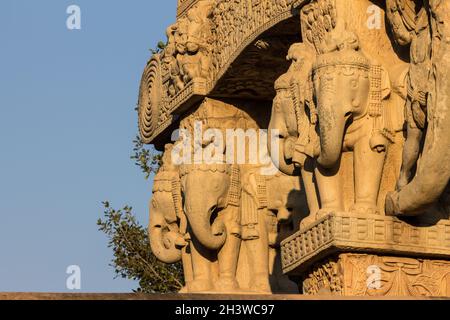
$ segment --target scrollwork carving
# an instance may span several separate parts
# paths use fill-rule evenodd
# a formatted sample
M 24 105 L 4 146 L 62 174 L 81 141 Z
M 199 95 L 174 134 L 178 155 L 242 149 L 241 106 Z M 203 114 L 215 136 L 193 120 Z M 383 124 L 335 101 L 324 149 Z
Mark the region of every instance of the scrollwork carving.
M 160 119 L 160 105 L 163 94 L 163 87 L 161 69 L 160 55 L 155 55 L 148 63 L 143 74 L 140 87 L 138 107 L 139 117 L 139 127 L 142 140 L 146 143 L 150 143 L 153 135 L 158 127 Z

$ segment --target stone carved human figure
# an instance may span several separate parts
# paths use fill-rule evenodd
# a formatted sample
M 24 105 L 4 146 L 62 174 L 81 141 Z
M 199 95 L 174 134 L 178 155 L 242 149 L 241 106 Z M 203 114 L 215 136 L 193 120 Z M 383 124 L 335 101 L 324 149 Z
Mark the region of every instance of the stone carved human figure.
M 162 53 L 162 61 L 163 67 L 169 75 L 169 81 L 167 90 L 170 97 L 175 96 L 178 92 L 182 91 L 189 82 L 195 78 L 210 79 L 213 66 L 213 62 L 211 56 L 212 31 L 211 22 L 209 19 L 212 12 L 212 4 L 210 0 L 202 0 L 190 9 L 185 16 L 180 19 L 166 30 L 167 40 L 167 44 Z
M 162 62 L 164 66 L 168 69 L 170 77 L 170 81 L 169 85 L 168 92 L 170 96 L 174 96 L 180 91 L 184 89 L 185 85 L 181 76 L 180 66 L 176 58 L 177 52 L 177 47 L 175 39 L 175 35 L 178 28 L 177 23 L 167 28 L 166 33 L 168 40 L 167 45 L 163 51 Z
M 301 195 L 298 177 L 289 177 L 280 172 L 273 176 L 266 176 L 262 173 L 267 164 L 261 162 L 261 158 L 255 164 L 251 164 L 250 146 L 243 146 L 247 150 L 245 164 L 239 164 L 241 188 L 240 202 L 241 248 L 241 256 L 245 255 L 247 263 L 243 268 L 249 275 L 248 284 L 242 289 L 260 293 L 269 293 L 274 291 L 283 292 L 296 292 L 293 284 L 281 274 L 280 258 L 276 253 L 280 239 L 278 229 L 280 224 L 291 220 L 293 216 L 303 212 L 301 207 L 305 200 Z M 240 121 L 240 127 L 260 132 L 257 125 L 250 117 L 246 117 Z M 267 149 L 259 140 L 257 154 L 267 155 L 268 160 Z M 258 139 L 262 139 L 258 133 Z
M 241 201 L 242 249 L 245 253 L 249 275 L 249 287 L 250 291 L 261 293 L 279 292 L 290 293 L 295 293 L 299 290 L 289 279 L 282 274 L 279 247 L 281 240 L 288 236 L 289 232 L 297 229 L 300 218 L 307 210 L 305 197 L 300 187 L 299 178 L 286 175 L 280 172 L 272 176 L 265 176 L 260 174 L 260 168 L 256 166 L 244 166 L 248 168 L 243 168 Z
M 413 173 L 413 169 L 418 160 L 420 152 L 420 146 L 423 141 L 424 131 L 427 124 L 427 108 L 429 88 L 429 80 L 431 69 L 431 31 L 429 25 L 429 16 L 426 7 L 422 5 L 416 14 L 416 5 L 414 1 L 406 2 L 401 9 L 396 1 L 388 0 L 388 15 L 391 19 L 397 42 L 401 45 L 410 45 L 410 65 L 407 78 L 407 100 L 405 109 L 407 137 L 403 153 L 403 161 L 399 179 L 397 185 L 397 190 L 401 190 L 405 186 L 411 181 Z
M 428 28 L 424 20 L 418 19 L 419 33 L 415 32 L 409 37 L 416 38 L 417 45 L 412 46 L 412 56 L 417 55 L 418 58 L 424 58 L 416 53 L 426 54 L 426 33 L 430 33 L 429 47 L 431 45 L 431 68 L 428 79 L 418 76 L 418 82 L 425 82 L 429 83 L 426 105 L 426 121 L 421 113 L 422 108 L 420 102 L 415 104 L 416 111 L 412 113 L 416 122 L 426 122 L 420 161 L 417 165 L 416 173 L 404 187 L 404 181 L 400 183 L 401 189 L 388 194 L 386 201 L 386 212 L 391 215 L 420 215 L 426 213 L 428 208 L 435 204 L 445 197 L 444 194 L 449 192 L 450 164 L 448 160 L 450 156 L 450 105 L 449 101 L 450 83 L 448 75 L 450 67 L 450 44 L 448 40 L 450 36 L 450 2 L 438 0 L 426 0 L 422 1 L 414 1 L 415 6 L 422 3 L 427 13 Z M 394 9 L 389 17 L 395 31 L 403 26 L 398 23 L 399 19 L 398 8 L 410 4 L 411 0 L 389 0 L 388 5 Z M 411 68 L 413 76 L 418 71 L 422 71 L 422 66 L 413 61 Z M 415 152 L 412 152 L 411 160 L 415 158 Z M 417 100 L 421 100 L 420 93 Z M 403 37 L 408 39 L 407 35 Z
M 207 79 L 210 75 L 209 72 L 212 64 L 209 50 L 210 32 L 211 32 L 209 24 L 205 19 L 205 17 L 201 17 L 202 14 L 209 15 L 209 8 L 205 7 L 202 11 L 191 10 L 184 22 L 180 24 L 178 32 L 182 34 L 185 41 L 181 42 L 179 46 L 178 55 L 177 59 L 180 65 L 181 72 L 184 82 L 187 83 L 196 78 L 203 78 Z

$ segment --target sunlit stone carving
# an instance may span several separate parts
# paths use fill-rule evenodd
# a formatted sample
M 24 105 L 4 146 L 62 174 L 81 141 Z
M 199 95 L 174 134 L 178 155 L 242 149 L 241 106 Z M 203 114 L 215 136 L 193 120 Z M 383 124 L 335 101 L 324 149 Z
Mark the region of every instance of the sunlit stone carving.
M 179 0 L 176 22 L 167 28 L 167 47 L 149 60 L 142 78 L 139 102 L 139 122 L 142 139 L 165 151 L 162 166 L 155 178 L 150 214 L 149 233 L 153 252 L 162 262 L 171 263 L 182 260 L 185 272 L 185 293 L 301 293 L 305 294 L 449 296 L 450 236 L 449 182 L 450 170 L 449 70 L 450 54 L 448 48 L 450 5 L 446 0 L 315 0 L 256 0 L 240 1 L 218 0 Z M 178 136 L 171 133 L 180 128 Z

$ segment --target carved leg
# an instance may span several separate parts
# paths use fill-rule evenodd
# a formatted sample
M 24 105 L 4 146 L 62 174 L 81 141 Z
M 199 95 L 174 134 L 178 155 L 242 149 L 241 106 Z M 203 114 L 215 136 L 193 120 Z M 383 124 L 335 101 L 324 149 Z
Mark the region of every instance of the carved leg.
M 258 220 L 259 239 L 245 241 L 248 257 L 250 273 L 251 274 L 250 287 L 251 290 L 259 293 L 271 293 L 270 283 L 269 282 L 269 254 L 268 233 L 265 218 L 260 213 Z
M 219 270 L 219 279 L 215 285 L 216 291 L 227 292 L 234 292 L 238 290 L 239 286 L 236 279 L 236 273 L 241 241 L 233 231 L 235 227 L 237 218 L 237 209 L 231 208 L 222 212 L 222 216 L 227 232 L 227 239 L 224 245 L 218 254 Z
M 290 280 L 287 275 L 284 275 L 282 270 L 281 255 L 279 245 L 275 248 L 271 247 L 269 248 L 270 264 L 269 263 L 270 269 L 270 281 L 273 293 L 286 294 L 298 294 L 299 290 L 298 285 Z
M 418 128 L 413 124 L 407 123 L 407 138 L 404 146 L 402 166 L 399 178 L 396 189 L 400 190 L 410 182 L 412 177 L 412 169 L 416 164 L 419 157 L 420 146 L 423 136 L 422 130 Z M 414 121 L 411 118 L 410 121 Z
M 369 137 L 365 137 L 357 142 L 354 148 L 355 198 L 355 203 L 351 211 L 354 212 L 364 214 L 379 214 L 378 206 L 377 205 L 383 169 L 386 153 L 384 152 L 377 152 L 370 149 Z
M 308 160 L 305 163 L 305 167 L 302 168 L 301 173 L 303 186 L 305 190 L 307 202 L 309 210 L 309 216 L 301 221 L 300 229 L 306 228 L 310 225 L 316 221 L 316 216 L 320 208 L 319 205 L 319 201 L 317 193 L 316 186 L 314 182 L 314 165 L 311 164 L 312 160 Z
M 188 250 L 188 246 L 187 246 L 182 249 L 182 260 L 184 275 L 184 277 L 186 285 L 180 291 L 180 293 L 187 293 L 189 292 L 189 288 L 194 278 L 193 272 L 192 259 L 191 254 Z
M 344 211 L 344 207 L 343 198 L 341 187 L 341 179 L 338 168 L 330 170 L 319 167 L 317 167 L 315 176 L 317 181 L 320 196 L 320 200 L 321 208 L 317 214 L 317 219 L 320 219 L 329 214 L 335 212 L 340 212 Z
M 277 293 L 284 294 L 299 294 L 299 289 L 298 285 L 294 282 L 290 280 L 288 276 L 283 274 L 281 264 L 281 258 L 280 254 L 277 254 L 275 267 L 274 274 L 277 280 Z
M 212 253 L 204 248 L 196 239 L 192 239 L 191 246 L 191 254 L 193 274 L 193 279 L 188 286 L 188 290 L 190 293 L 211 291 L 213 289 L 212 272 L 211 266 L 213 262 L 212 259 Z

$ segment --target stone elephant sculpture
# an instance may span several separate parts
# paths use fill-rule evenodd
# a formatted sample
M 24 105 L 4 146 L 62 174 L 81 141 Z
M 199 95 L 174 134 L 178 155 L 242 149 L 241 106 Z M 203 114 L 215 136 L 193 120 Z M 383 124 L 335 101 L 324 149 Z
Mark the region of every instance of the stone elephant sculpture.
M 269 131 L 278 133 L 273 135 L 274 139 L 278 139 L 279 153 L 274 153 L 271 149 L 271 142 L 268 146 L 273 161 L 278 164 L 279 170 L 285 174 L 293 176 L 301 175 L 302 181 L 311 218 L 315 219 L 315 215 L 319 209 L 319 204 L 314 181 L 314 171 L 315 165 L 313 159 L 318 152 L 319 148 L 317 135 L 315 131 L 315 121 L 310 120 L 316 116 L 311 108 L 307 111 L 308 105 L 312 100 L 312 92 L 310 82 L 310 75 L 315 54 L 312 48 L 304 44 L 299 43 L 294 45 L 289 49 L 287 60 L 292 62 L 288 71 L 275 81 L 276 96 L 273 103 Z M 310 219 L 302 221 L 303 225 L 307 224 Z M 301 145 L 301 153 L 296 150 Z
M 241 187 L 239 166 L 225 162 L 224 158 L 207 161 L 202 156 L 212 147 L 218 156 L 224 155 L 225 150 L 224 145 L 216 149 L 213 137 L 207 138 L 203 134 L 210 129 L 220 136 L 226 129 L 235 127 L 240 114 L 237 109 L 225 104 L 207 98 L 199 107 L 197 111 L 182 121 L 180 127 L 182 134 L 180 139 L 176 144 L 176 151 L 182 154 L 183 161 L 179 164 L 179 172 L 184 213 L 186 217 L 189 232 L 193 275 L 193 280 L 189 286 L 189 292 L 234 292 L 239 289 L 236 274 L 241 239 L 240 238 L 239 211 Z M 204 125 L 199 139 L 191 139 L 195 134 L 198 124 Z M 194 161 L 195 153 L 200 151 L 202 157 L 201 161 Z
M 269 252 L 269 279 L 272 292 L 277 293 L 299 293 L 299 289 L 296 283 L 290 280 L 287 275 L 283 275 L 281 259 L 281 242 L 299 230 L 300 222 L 308 215 L 309 211 L 305 193 L 301 186 L 299 177 L 291 176 L 279 172 L 275 176 L 266 176 L 267 204 L 267 226 L 269 234 L 268 240 Z
M 172 183 L 174 176 L 173 172 L 159 172 L 154 179 L 153 195 L 150 205 L 150 219 L 148 230 L 151 248 L 155 256 L 164 263 L 174 263 L 180 261 L 182 257 L 181 249 L 187 245 L 179 225 L 179 217 L 173 200 Z
M 238 204 L 236 198 L 239 194 L 238 174 L 234 173 L 232 165 L 222 164 L 200 164 L 198 165 L 181 165 L 180 170 L 181 183 L 184 202 L 184 211 L 187 218 L 191 240 L 191 248 L 193 275 L 193 280 L 189 287 L 189 292 L 206 292 L 211 291 L 232 292 L 239 288 L 236 278 L 236 272 L 240 241 L 239 237 L 240 229 L 238 223 Z M 218 267 L 218 278 L 215 279 L 215 267 Z
M 307 210 L 299 177 L 286 175 L 276 170 L 268 154 L 264 134 L 248 114 L 233 105 L 207 98 L 196 112 L 182 121 L 180 125 L 182 134 L 173 147 L 168 145 L 163 157 L 163 164 L 155 179 L 154 194 L 152 199 L 149 232 L 152 248 L 158 258 L 167 263 L 183 260 L 186 282 L 186 287 L 181 292 L 248 292 L 269 293 L 273 292 L 294 293 L 299 289 L 282 273 L 279 252 L 279 244 L 286 236 L 298 230 L 298 216 Z M 199 140 L 189 138 L 199 124 L 219 135 L 224 134 L 230 128 L 238 128 L 235 138 L 243 143 L 232 146 L 219 144 L 220 137 L 203 134 Z M 249 139 L 239 139 L 240 134 L 251 129 L 257 139 L 251 148 Z M 205 160 L 207 152 L 220 156 L 228 155 L 227 150 L 236 147 L 231 157 Z M 195 151 L 202 154 L 202 161 L 191 161 Z M 245 149 L 242 160 L 238 155 Z M 254 153 L 260 156 L 254 160 Z
M 299 288 L 282 274 L 279 252 L 279 244 L 283 239 L 297 230 L 299 216 L 305 212 L 306 206 L 298 177 L 287 176 L 281 173 L 274 176 L 264 176 L 260 174 L 260 167 L 253 165 L 242 165 L 238 166 L 217 164 L 186 166 L 181 166 L 180 171 L 184 208 L 189 225 L 193 273 L 193 280 L 189 286 L 190 292 L 211 291 L 227 292 L 248 291 L 262 293 L 280 292 L 287 293 L 297 293 Z M 248 285 L 238 282 L 239 273 L 250 274 Z M 239 269 L 238 262 L 244 251 L 247 263 Z M 211 262 L 217 260 L 217 265 Z
M 344 204 L 343 188 L 341 180 L 342 170 L 341 159 L 343 151 L 353 152 L 354 187 L 355 191 L 354 205 L 350 209 L 351 213 L 372 214 L 380 213 L 377 204 L 386 152 L 390 138 L 385 129 L 383 106 L 383 101 L 389 94 L 389 80 L 387 74 L 382 67 L 372 63 L 360 50 L 357 36 L 350 32 L 342 32 L 342 41 L 337 41 L 337 50 L 319 55 L 313 67 L 314 94 L 316 98 L 320 147 L 320 153 L 317 159 L 317 172 L 316 176 L 321 202 L 321 209 L 318 214 L 319 218 L 329 213 L 345 211 Z
M 171 157 L 172 145 L 170 144 L 166 146 L 161 166 L 154 178 L 153 193 L 150 203 L 148 232 L 151 249 L 153 253 L 160 261 L 170 264 L 182 261 L 184 270 L 184 275 L 186 286 L 179 292 L 189 292 L 188 287 L 193 279 L 191 255 L 189 245 L 190 239 L 187 228 L 187 221 L 182 208 L 181 188 L 178 167 L 173 165 Z
M 181 292 L 188 292 L 235 291 L 238 287 L 236 279 L 236 267 L 240 241 L 238 237 L 240 230 L 238 223 L 238 201 L 240 182 L 232 179 L 238 179 L 239 175 L 234 173 L 232 166 L 224 164 L 200 165 L 176 165 L 172 163 L 172 145 L 167 145 L 163 158 L 162 165 L 154 180 L 153 196 L 150 205 L 150 221 L 148 229 L 151 248 L 156 257 L 164 263 L 174 263 L 182 260 L 185 274 L 186 286 Z

